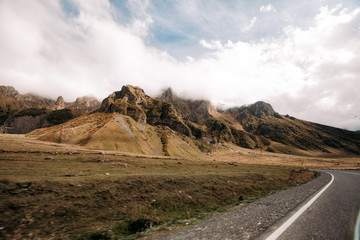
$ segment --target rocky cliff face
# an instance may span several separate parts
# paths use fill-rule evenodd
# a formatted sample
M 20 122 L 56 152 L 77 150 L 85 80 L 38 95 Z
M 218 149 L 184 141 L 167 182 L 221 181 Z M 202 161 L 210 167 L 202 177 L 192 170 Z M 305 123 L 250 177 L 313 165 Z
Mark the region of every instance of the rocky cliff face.
M 100 101 L 97 99 L 93 97 L 89 97 L 85 96 L 83 97 L 78 97 L 75 102 L 65 104 L 66 108 L 72 109 L 77 115 L 81 115 L 90 113 L 98 109 L 101 105 Z
M 104 99 L 98 112 L 117 112 L 131 117 L 138 122 L 153 125 L 165 125 L 176 131 L 184 134 L 188 136 L 192 136 L 192 132 L 187 123 L 186 117 L 170 103 L 154 99 L 145 94 L 145 93 L 141 88 L 128 85 L 122 87 L 121 91 L 114 92 Z
M 255 103 L 250 105 L 239 107 L 231 108 L 227 110 L 226 111 L 226 112 L 233 113 L 246 113 L 259 118 L 263 118 L 261 119 L 271 116 L 275 116 L 281 118 L 280 114 L 274 111 L 273 107 L 269 104 L 265 102 L 261 101 L 259 101 Z
M 35 129 L 54 125 L 81 115 L 89 113 L 99 108 L 100 103 L 97 99 L 90 97 L 85 97 L 77 98 L 75 102 L 65 102 L 62 96 L 59 96 L 56 101 L 31 94 L 20 94 L 14 87 L 8 86 L 0 86 L 0 129 L 2 133 L 16 133 L 20 134 L 29 132 Z M 42 112 L 41 115 L 37 113 Z
M 260 118 L 264 118 L 268 116 L 275 116 L 276 113 L 270 104 L 266 103 L 262 101 L 259 101 L 253 104 L 248 107 L 249 111 L 255 116 Z
M 181 110 L 187 117 L 190 121 L 197 123 L 204 123 L 205 120 L 209 118 L 216 113 L 216 110 L 214 106 L 212 106 L 210 102 L 206 100 L 196 100 L 184 99 L 177 96 L 176 95 L 171 88 L 166 89 L 159 98 L 158 96 L 158 99 L 164 101 L 171 103 L 177 108 Z
M 32 131 L 36 129 L 50 126 L 46 120 L 46 114 L 42 114 L 42 115 L 35 116 L 27 115 L 19 117 L 14 117 L 8 121 L 6 125 L 4 127 L 4 133 L 9 134 L 25 134 Z
M 65 108 L 65 104 L 64 100 L 62 96 L 59 96 L 56 101 L 55 104 L 55 108 L 56 110 L 63 109 Z
M 4 96 L 11 97 L 15 97 L 19 95 L 19 92 L 15 90 L 15 88 L 11 86 L 0 86 L 0 94 Z
M 31 94 L 21 94 L 11 86 L 0 86 L 0 95 L 7 98 L 11 99 L 15 102 L 16 102 L 17 107 L 23 109 L 27 108 L 40 107 L 53 106 L 55 105 L 55 101 L 50 99 L 45 98 Z

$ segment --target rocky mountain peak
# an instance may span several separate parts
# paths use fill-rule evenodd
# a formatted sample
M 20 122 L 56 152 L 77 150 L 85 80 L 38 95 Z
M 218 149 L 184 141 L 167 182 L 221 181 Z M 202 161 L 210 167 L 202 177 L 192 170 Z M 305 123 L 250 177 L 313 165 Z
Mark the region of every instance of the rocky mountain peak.
M 65 104 L 64 100 L 62 96 L 59 96 L 56 101 L 55 106 L 56 104 L 56 108 L 57 110 L 65 108 Z
M 248 108 L 251 113 L 257 117 L 262 118 L 264 118 L 268 116 L 275 116 L 276 113 L 270 104 L 267 103 L 262 101 L 259 101 L 249 106 Z
M 0 94 L 8 97 L 15 97 L 19 95 L 19 93 L 14 87 L 10 86 L 0 86 Z
M 122 87 L 121 91 L 117 91 L 111 94 L 106 98 L 103 101 L 99 110 L 101 112 L 118 112 L 127 115 L 131 115 L 136 121 L 146 122 L 146 116 L 142 109 L 148 105 L 150 99 L 141 88 L 129 85 L 126 85 Z
M 173 88 L 169 88 L 164 91 L 163 92 L 160 97 L 160 99 L 164 100 L 165 101 L 171 102 L 175 100 L 177 97 L 173 90 L 171 89 Z
M 99 107 L 100 103 L 99 103 L 98 99 L 97 99 L 93 97 L 92 97 L 82 96 L 84 97 L 80 97 L 76 98 L 76 100 L 74 104 L 78 106 L 91 107 Z
M 101 102 L 99 102 L 99 100 L 93 97 L 90 97 L 84 96 L 82 97 L 78 97 L 75 102 L 70 104 L 71 108 L 75 109 L 80 115 L 83 114 L 92 112 L 100 108 Z
M 171 103 L 177 108 L 181 110 L 192 122 L 199 123 L 207 119 L 212 115 L 216 113 L 216 108 L 212 106 L 210 102 L 206 100 L 194 100 L 182 98 L 177 96 L 171 88 L 168 88 L 157 99 Z
M 117 92 L 115 92 L 115 99 L 122 98 L 120 99 L 125 99 L 131 101 L 137 101 L 138 99 L 146 96 L 144 90 L 141 88 L 137 86 L 126 85 L 122 87 L 121 91 Z
M 138 122 L 143 123 L 147 123 L 151 125 L 165 125 L 176 131 L 183 133 L 187 135 L 191 135 L 191 131 L 188 126 L 184 123 L 183 118 L 184 118 L 183 114 L 170 103 L 160 100 L 154 99 L 147 95 L 145 93 L 141 88 L 128 85 L 122 87 L 121 91 L 114 92 L 104 99 L 98 112 L 117 112 L 131 117 Z

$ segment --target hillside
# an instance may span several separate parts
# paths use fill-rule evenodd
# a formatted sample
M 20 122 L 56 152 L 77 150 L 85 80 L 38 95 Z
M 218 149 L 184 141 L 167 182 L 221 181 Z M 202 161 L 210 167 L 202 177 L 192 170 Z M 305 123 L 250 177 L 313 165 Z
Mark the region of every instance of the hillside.
M 56 101 L 31 94 L 20 94 L 15 88 L 8 86 L 0 86 L 0 133 L 21 134 L 27 133 L 35 129 L 46 127 L 62 123 L 77 117 L 91 112 L 99 108 L 100 103 L 96 98 L 90 97 L 78 97 L 75 102 L 64 102 L 63 96 L 59 96 Z
M 85 147 L 93 149 L 104 149 L 143 154 L 179 156 L 194 157 L 198 156 L 201 152 L 198 148 L 201 144 L 182 134 L 172 130 L 166 126 L 152 126 L 148 124 L 140 123 L 128 116 L 115 112 L 111 113 L 96 113 L 79 117 L 62 124 L 48 128 L 38 129 L 26 135 L 30 137 L 35 137 L 40 140 L 54 142 L 63 143 L 78 144 Z
M 287 115 L 281 115 L 274 110 L 270 104 L 260 101 L 250 105 L 228 109 L 220 112 L 215 111 L 209 102 L 201 100 L 191 100 L 183 99 L 175 95 L 171 89 L 167 89 L 159 98 L 172 103 L 180 109 L 184 109 L 184 113 L 188 118 L 200 112 L 199 116 L 207 116 L 201 118 L 201 122 L 206 126 L 206 131 L 213 136 L 213 143 L 230 142 L 234 143 L 242 147 L 255 149 L 258 148 L 271 152 L 307 155 L 338 154 L 346 153 L 355 154 L 360 154 L 360 136 L 359 132 L 355 132 L 300 120 Z M 199 103 L 203 104 L 201 110 L 195 107 L 200 105 Z
M 226 111 L 240 123 L 244 130 L 255 135 L 264 137 L 272 142 L 266 149 L 267 151 L 276 152 L 286 152 L 286 148 L 291 147 L 302 150 L 320 153 L 334 153 L 343 152 L 360 154 L 360 134 L 355 132 L 332 127 L 309 122 L 297 119 L 288 115 L 283 116 L 274 111 L 270 104 L 262 102 L 259 102 L 245 107 L 230 109 Z
M 261 101 L 250 105 L 230 109 L 218 112 L 207 100 L 192 100 L 180 98 L 170 89 L 166 90 L 161 96 L 156 99 L 146 95 L 142 88 L 126 85 L 119 91 L 114 92 L 104 99 L 100 107 L 95 113 L 83 116 L 54 127 L 37 130 L 27 135 L 42 140 L 78 144 L 91 148 L 105 149 L 157 155 L 186 156 L 196 156 L 202 152 L 208 152 L 216 146 L 228 148 L 232 143 L 242 148 L 255 149 L 271 152 L 315 156 L 360 154 L 360 133 L 345 130 L 300 120 L 293 117 L 281 115 L 274 110 L 270 104 Z

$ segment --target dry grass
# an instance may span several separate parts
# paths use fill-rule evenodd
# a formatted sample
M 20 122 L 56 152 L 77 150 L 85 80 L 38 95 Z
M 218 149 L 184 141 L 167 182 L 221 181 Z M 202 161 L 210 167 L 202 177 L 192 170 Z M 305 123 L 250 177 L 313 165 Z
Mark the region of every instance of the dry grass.
M 339 167 L 338 162 L 345 167 L 356 167 L 360 159 L 329 159 L 297 157 L 255 152 L 231 146 L 232 151 L 224 150 L 200 157 L 187 159 L 173 157 L 132 154 L 115 151 L 90 150 L 79 146 L 44 142 L 26 138 L 21 135 L 0 135 L 0 187 L 2 194 L 0 201 L 0 238 L 9 239 L 39 238 L 90 239 L 122 238 L 126 237 L 135 238 L 141 235 L 137 232 L 147 230 L 146 234 L 160 230 L 170 230 L 176 226 L 190 224 L 204 218 L 209 212 L 222 211 L 236 204 L 253 200 L 268 194 L 306 181 L 313 177 L 313 173 L 308 171 L 293 171 L 304 167 L 300 161 L 305 161 L 306 167 L 315 166 Z
M 270 153 L 265 151 L 257 150 L 244 149 L 232 144 L 226 144 L 222 151 L 218 151 L 209 156 L 214 159 L 227 162 L 230 161 L 234 161 L 239 163 L 254 164 L 254 163 L 263 165 L 274 166 L 280 166 L 295 167 L 309 169 L 360 169 L 360 156 L 348 155 L 341 155 L 340 151 L 338 155 L 332 157 L 328 154 L 326 154 L 326 157 L 321 157 L 321 153 L 313 151 L 314 152 L 308 151 L 306 152 L 308 156 L 302 156 L 303 154 L 297 156 L 284 154 Z
M 42 129 L 38 129 L 26 135 L 40 140 L 60 143 L 77 144 L 92 149 L 102 149 L 136 153 L 141 154 L 164 155 L 193 157 L 198 156 L 202 153 L 197 147 L 193 139 L 171 130 L 167 127 L 159 126 L 153 126 L 146 124 L 139 123 L 130 117 L 116 113 L 94 113 L 96 114 L 85 115 L 65 123 L 48 128 Z M 162 142 L 163 131 L 167 131 L 167 139 L 166 150 L 164 153 L 164 145 Z

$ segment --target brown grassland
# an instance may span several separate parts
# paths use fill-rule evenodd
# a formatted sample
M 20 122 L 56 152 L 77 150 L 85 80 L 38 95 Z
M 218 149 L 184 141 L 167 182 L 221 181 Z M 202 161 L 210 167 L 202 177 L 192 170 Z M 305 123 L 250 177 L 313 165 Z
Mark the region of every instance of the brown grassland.
M 90 150 L 76 145 L 61 144 L 38 141 L 19 135 L 0 135 L 0 239 L 132 239 L 157 235 L 196 223 L 210 214 L 227 210 L 238 204 L 244 204 L 274 192 L 301 184 L 316 176 L 316 173 L 306 169 L 325 168 L 360 168 L 360 157 L 342 157 L 332 158 L 296 156 L 263 152 L 245 149 L 230 145 L 214 148 L 211 153 L 191 158 L 179 158 L 125 153 L 117 151 Z

